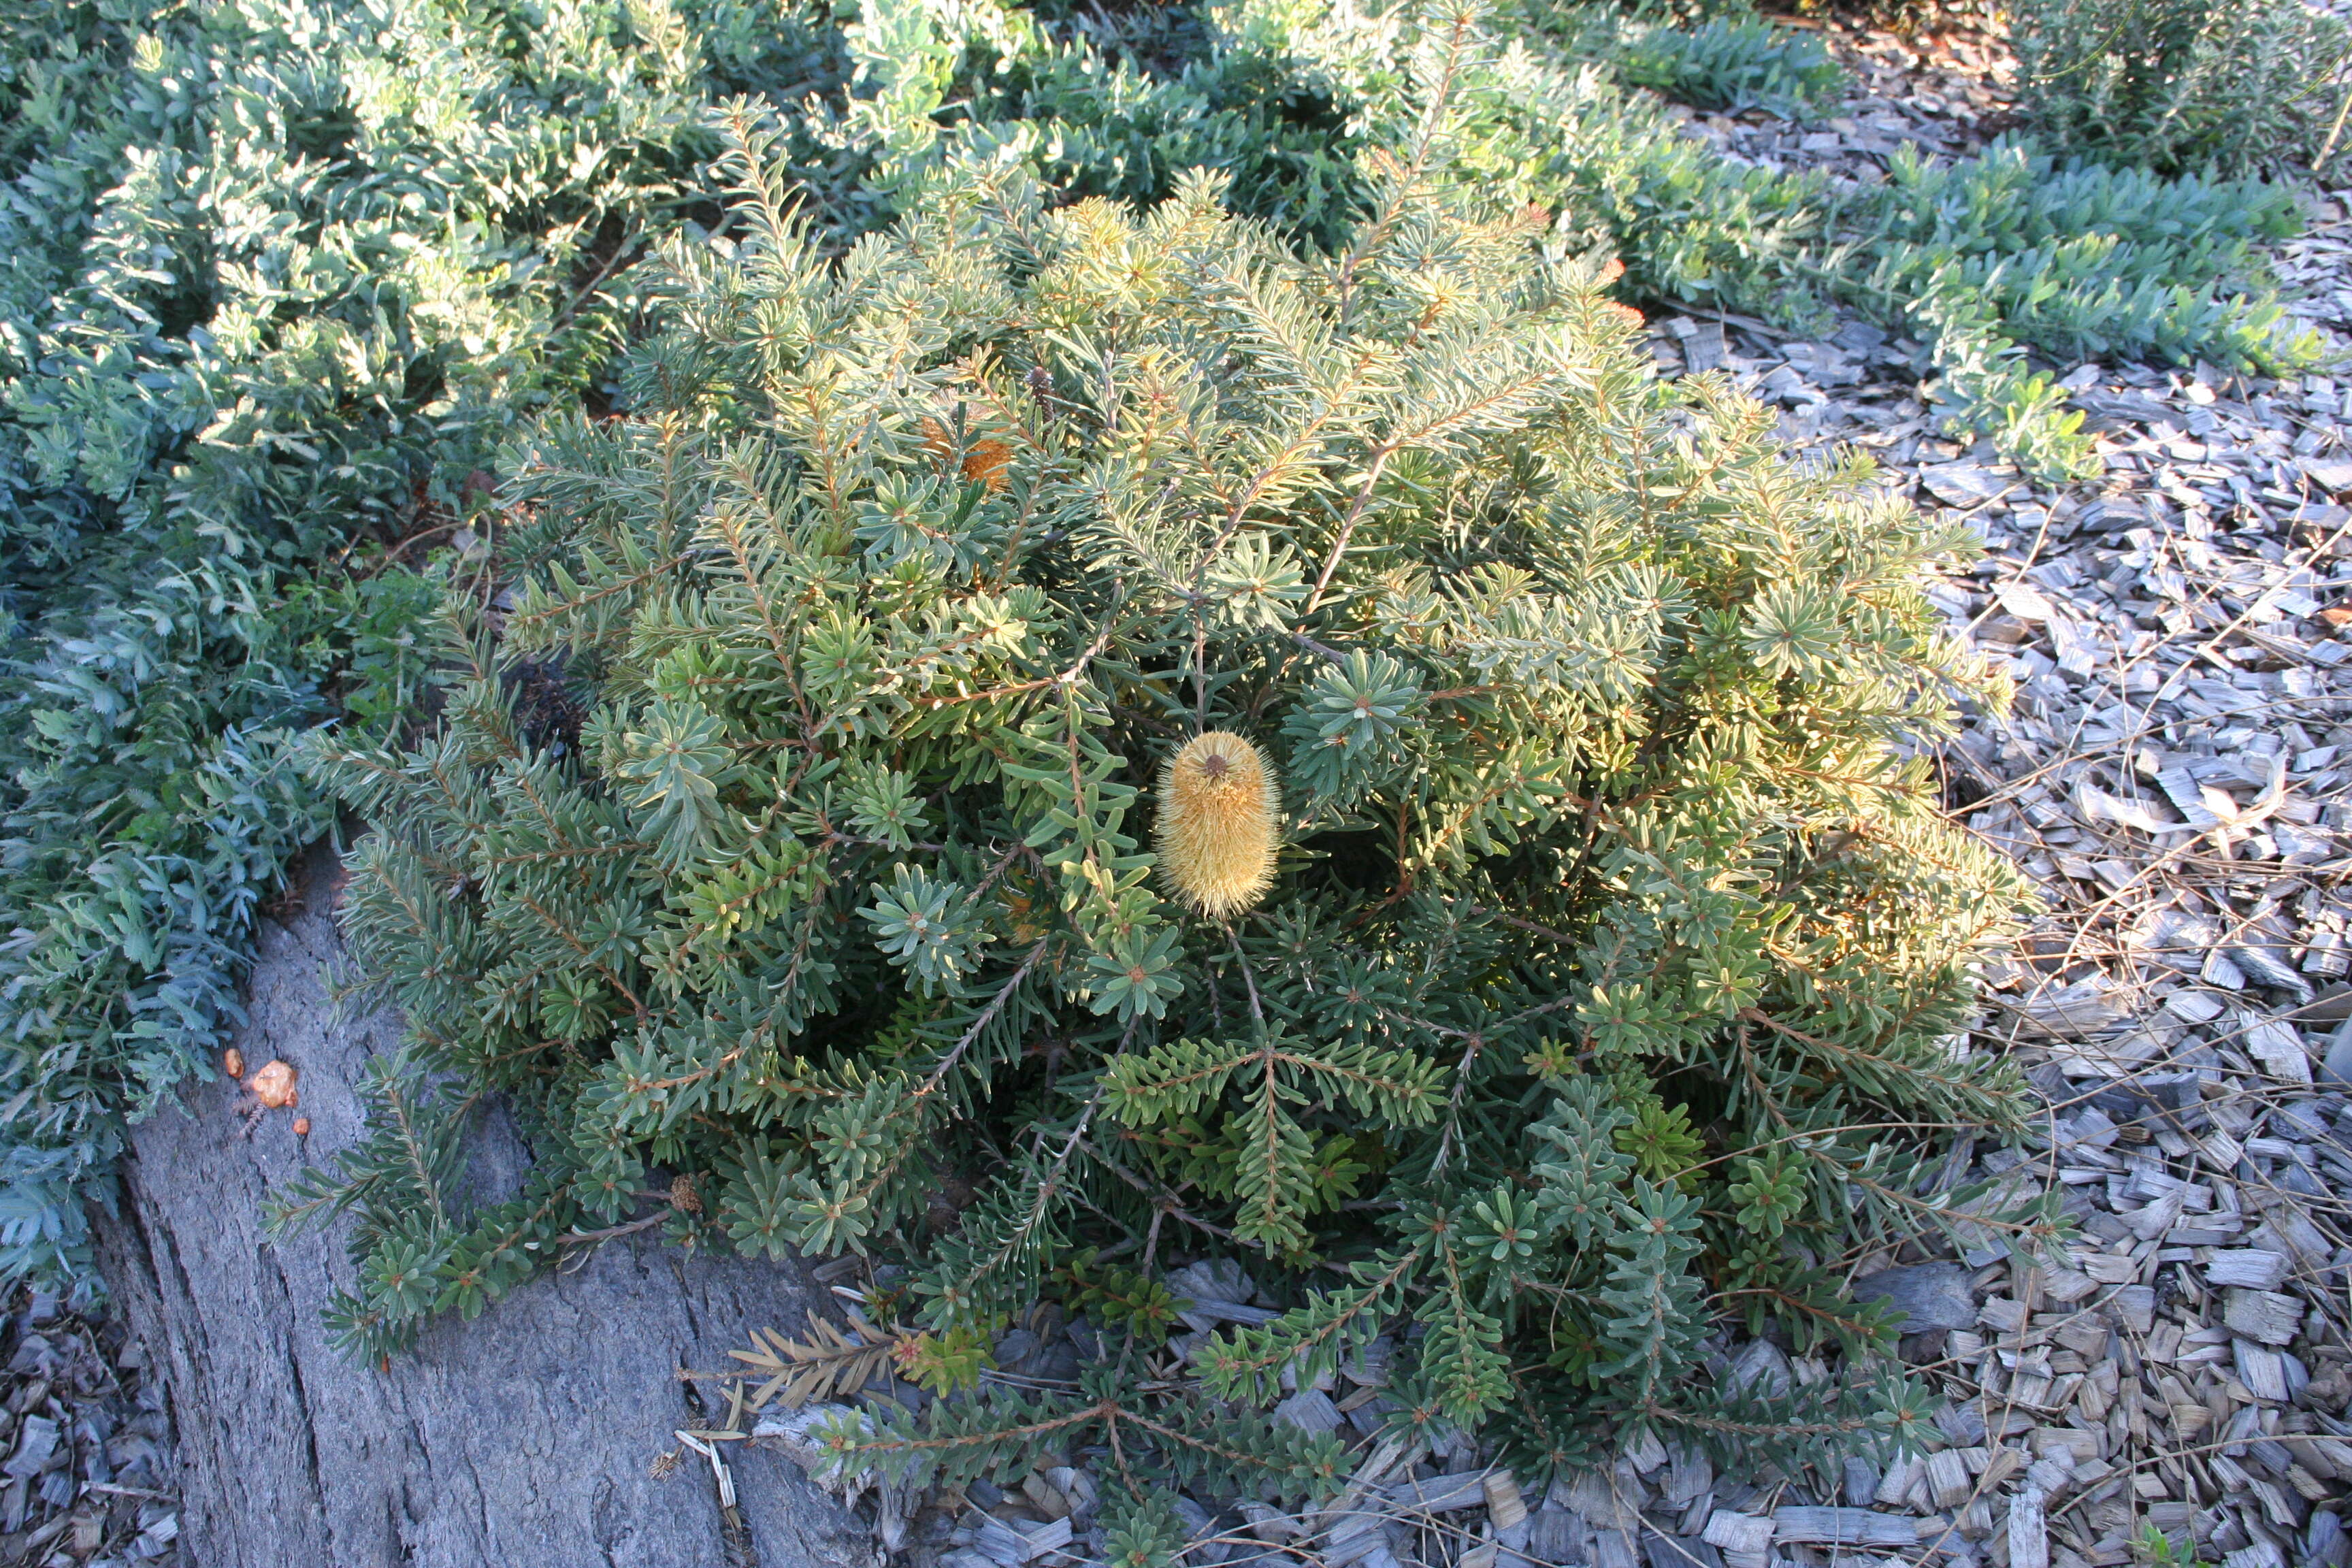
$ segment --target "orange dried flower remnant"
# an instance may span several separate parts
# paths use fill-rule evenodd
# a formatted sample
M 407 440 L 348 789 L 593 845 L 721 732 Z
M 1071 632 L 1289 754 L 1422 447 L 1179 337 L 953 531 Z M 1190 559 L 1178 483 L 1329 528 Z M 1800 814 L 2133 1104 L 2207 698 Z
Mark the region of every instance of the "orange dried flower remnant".
M 297 1117 L 292 1125 L 292 1130 L 297 1138 L 308 1138 L 311 1130 L 311 1126 L 309 1117 Z
M 273 1059 L 258 1069 L 246 1084 L 246 1088 L 265 1109 L 287 1109 L 297 1103 L 296 1069 L 283 1060 Z
M 962 479 L 982 485 L 992 493 L 1003 490 L 1007 482 L 1004 472 L 1013 451 L 1008 443 L 991 435 L 966 440 L 959 467 Z M 926 415 L 921 425 L 925 452 L 943 471 L 954 455 L 955 444 L 948 426 L 940 420 Z
M 245 1071 L 245 1063 L 242 1051 L 232 1046 L 224 1052 L 223 1066 L 226 1076 L 232 1079 L 242 1080 Z
M 1272 765 L 1252 742 L 1230 731 L 1210 731 L 1192 739 L 1169 762 L 1162 774 L 1156 832 L 1161 874 L 1177 896 L 1196 911 L 1213 919 L 1237 913 L 1257 902 L 1273 880 L 1280 794 Z

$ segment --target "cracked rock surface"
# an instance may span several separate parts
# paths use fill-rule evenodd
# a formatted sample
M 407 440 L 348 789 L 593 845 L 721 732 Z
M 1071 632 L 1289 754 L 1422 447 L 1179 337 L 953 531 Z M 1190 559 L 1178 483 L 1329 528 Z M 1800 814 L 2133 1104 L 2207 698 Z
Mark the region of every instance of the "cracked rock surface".
M 320 1314 L 353 1270 L 336 1232 L 268 1244 L 259 1230 L 267 1194 L 357 1138 L 360 1109 L 352 1089 L 367 1058 L 397 1043 L 394 1016 L 339 1017 L 324 973 L 341 950 L 332 924 L 333 863 L 321 854 L 306 868 L 303 912 L 265 928 L 245 1026 L 236 1042 L 250 1064 L 281 1058 L 300 1068 L 299 1111 L 270 1111 L 247 1135 L 226 1083 L 198 1084 L 136 1131 L 124 1173 L 121 1219 L 106 1229 L 107 1264 L 132 1331 L 151 1351 L 178 1436 L 180 1551 L 202 1568 L 457 1568 L 459 1564 L 704 1568 L 865 1568 L 876 1556 L 867 1531 L 779 1456 L 743 1446 L 725 1457 L 740 1490 L 736 1510 L 722 1510 L 712 1466 L 690 1453 L 678 1463 L 677 1430 L 705 1426 L 676 1369 L 720 1360 L 755 1327 L 799 1328 L 811 1289 L 794 1266 L 685 1255 L 641 1237 L 594 1247 L 578 1267 L 529 1282 L 476 1321 L 437 1321 L 406 1359 L 364 1367 L 331 1347 Z M 511 1189 L 526 1158 L 519 1140 L 494 1130 L 470 1179 Z M 307 1149 L 292 1130 L 295 1113 L 310 1120 Z

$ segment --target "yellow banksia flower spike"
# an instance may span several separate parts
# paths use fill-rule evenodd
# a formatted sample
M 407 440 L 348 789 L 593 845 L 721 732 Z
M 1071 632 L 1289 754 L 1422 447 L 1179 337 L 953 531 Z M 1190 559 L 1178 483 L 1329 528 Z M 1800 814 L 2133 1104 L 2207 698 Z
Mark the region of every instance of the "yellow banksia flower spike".
M 1202 915 L 1219 919 L 1246 910 L 1261 898 L 1272 881 L 1276 847 L 1280 791 L 1274 767 L 1252 742 L 1230 731 L 1210 731 L 1192 739 L 1167 763 L 1161 778 L 1156 834 L 1162 876 L 1181 901 Z

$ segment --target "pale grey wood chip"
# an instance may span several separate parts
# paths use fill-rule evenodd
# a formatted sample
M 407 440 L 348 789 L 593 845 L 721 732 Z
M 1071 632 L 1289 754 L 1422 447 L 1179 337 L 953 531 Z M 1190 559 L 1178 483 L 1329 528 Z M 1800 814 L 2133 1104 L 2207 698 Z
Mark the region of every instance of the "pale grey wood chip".
M 2231 1331 L 2269 1346 L 2281 1348 L 2292 1342 L 2300 1327 L 2305 1310 L 2302 1301 L 2294 1296 L 2273 1291 L 2234 1288 L 2227 1292 L 2222 1321 Z
M 2273 1077 L 2305 1085 L 2312 1081 L 2311 1059 L 2300 1031 L 2288 1024 L 2272 1017 L 2252 1022 L 2243 1033 L 2248 1053 L 2269 1068 Z
M 1044 1553 L 1047 1549 L 1037 1544 L 1033 1537 L 992 1514 L 975 1510 L 970 1517 L 973 1527 L 972 1548 L 1001 1568 L 1015 1568 Z
M 1775 1539 L 1783 1543 L 1801 1543 L 1908 1547 L 1916 1542 L 1916 1531 L 1907 1520 L 1862 1508 L 1801 1506 L 1791 1505 L 1777 1509 L 1772 1516 Z
M 1195 1331 L 1206 1331 L 1226 1322 L 1255 1326 L 1261 1325 L 1279 1316 L 1276 1310 L 1212 1298 L 1193 1297 L 1183 1300 L 1177 1315 Z
M 2205 1268 L 2206 1283 L 2216 1288 L 2236 1287 L 2265 1291 L 2274 1289 L 2287 1276 L 2291 1260 L 2281 1253 L 2257 1248 L 2215 1250 Z
M 1968 1499 L 1972 1491 L 1972 1479 L 1962 1449 L 1945 1449 L 1928 1457 L 1926 1462 L 1926 1479 L 1932 1505 L 1938 1509 L 1954 1508 Z
M 1924 1473 L 1926 1461 L 1921 1457 L 1895 1459 L 1879 1479 L 1872 1500 L 1883 1507 L 1900 1507 Z
M 1487 1500 L 1485 1486 L 1487 1470 L 1457 1472 L 1423 1480 L 1408 1481 L 1391 1487 L 1387 1495 L 1401 1508 L 1412 1511 L 1446 1512 L 1484 1505 Z
M 1531 1516 L 1527 1552 L 1538 1563 L 1558 1563 L 1569 1561 L 1572 1553 L 1581 1557 L 1584 1525 L 1580 1518 L 1565 1509 L 1548 1505 Z
M 1310 1388 L 1301 1391 L 1278 1404 L 1272 1413 L 1275 1419 L 1308 1433 L 1326 1433 L 1337 1428 L 1345 1419 L 1328 1396 L 1321 1391 Z
M 1712 1514 L 1703 1533 L 1703 1539 L 1725 1552 L 1728 1562 L 1733 1555 L 1761 1554 L 1768 1551 L 1775 1535 L 1776 1526 L 1774 1518 L 1742 1513 L 1719 1509 Z
M 2010 1568 L 2049 1568 L 2050 1558 L 2043 1494 L 2040 1489 L 2030 1485 L 2021 1489 L 2011 1504 L 2006 1528 Z
M 1304 1531 L 1301 1521 L 1295 1517 L 1261 1502 L 1245 1500 L 1239 1505 L 1239 1510 L 1247 1522 L 1251 1533 L 1262 1542 L 1279 1542 L 1297 1539 Z
M 1632 1539 L 1622 1531 L 1604 1531 L 1595 1536 L 1593 1551 L 1593 1568 L 1638 1568 L 1638 1562 Z M 1730 1554 L 1727 1553 L 1726 1562 L 1734 1568 L 1759 1568 L 1764 1560 L 1759 1554 L 1756 1564 L 1733 1564 Z
M 2235 1366 L 2239 1380 L 2255 1399 L 2273 1404 L 2284 1404 L 2290 1396 L 2284 1362 L 2278 1352 L 2260 1347 L 2243 1338 L 2233 1343 Z
M 1973 1327 L 1978 1316 L 1967 1271 L 1950 1263 L 1927 1263 L 1882 1270 L 1853 1282 L 1851 1298 L 1860 1305 L 1879 1304 L 1904 1314 L 1903 1331 L 1916 1332 L 1933 1328 L 1954 1330 Z

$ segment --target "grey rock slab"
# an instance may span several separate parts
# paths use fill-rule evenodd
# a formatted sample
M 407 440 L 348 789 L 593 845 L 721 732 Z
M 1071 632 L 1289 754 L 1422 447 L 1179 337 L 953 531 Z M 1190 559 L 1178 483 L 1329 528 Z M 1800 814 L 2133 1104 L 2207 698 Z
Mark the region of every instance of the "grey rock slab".
M 341 1019 L 329 995 L 324 971 L 341 952 L 332 917 L 337 868 L 320 852 L 303 869 L 304 912 L 263 927 L 238 1048 L 254 1067 L 279 1057 L 299 1068 L 300 1111 L 312 1125 L 305 1149 L 280 1111 L 243 1137 L 227 1083 L 195 1084 L 134 1131 L 117 1215 L 100 1218 L 101 1261 L 135 1331 L 154 1351 L 180 1443 L 183 1530 L 192 1561 L 222 1568 L 447 1568 L 474 1563 L 621 1568 L 869 1568 L 879 1556 L 866 1529 L 782 1454 L 751 1443 L 721 1444 L 740 1500 L 738 1519 L 723 1518 L 710 1465 L 689 1450 L 659 1479 L 655 1459 L 679 1447 L 673 1430 L 701 1426 L 677 1368 L 721 1368 L 755 1326 L 801 1331 L 808 1302 L 822 1298 L 797 1264 L 682 1254 L 643 1236 L 595 1248 L 574 1272 L 529 1281 L 472 1322 L 441 1319 L 390 1366 L 362 1365 L 329 1345 L 320 1310 L 355 1278 L 341 1228 L 274 1244 L 259 1229 L 265 1198 L 358 1139 L 361 1119 L 354 1088 L 369 1058 L 395 1047 L 401 1025 L 392 1013 Z M 493 1124 L 480 1140 L 474 1174 L 492 1189 L 513 1185 L 529 1156 L 510 1130 Z
M 1915 1333 L 1929 1329 L 1963 1330 L 1974 1327 L 1979 1313 L 1970 1291 L 1969 1272 L 1950 1263 L 1926 1263 L 1885 1269 L 1854 1281 L 1851 1296 L 1859 1304 L 1880 1302 L 1906 1315 L 1902 1331 Z
M 2352 1016 L 2347 1016 L 2332 1036 L 2318 1076 L 2321 1082 L 2338 1087 L 2352 1086 Z

